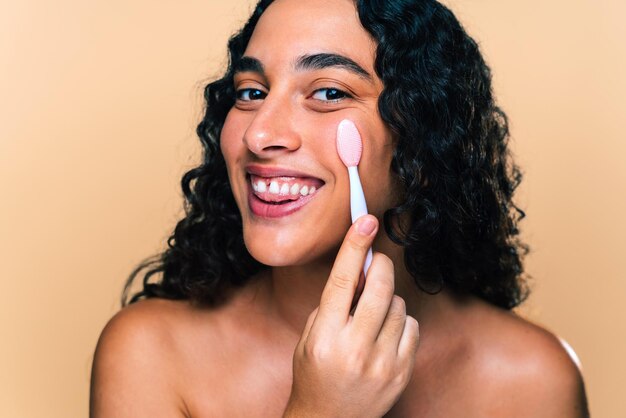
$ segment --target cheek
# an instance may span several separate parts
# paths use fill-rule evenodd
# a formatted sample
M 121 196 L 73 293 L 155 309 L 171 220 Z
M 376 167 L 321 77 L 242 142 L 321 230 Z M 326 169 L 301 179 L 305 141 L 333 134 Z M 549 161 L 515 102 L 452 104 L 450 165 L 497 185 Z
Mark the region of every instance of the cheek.
M 303 146 L 317 161 L 319 165 L 324 166 L 325 169 L 336 174 L 338 170 L 345 167 L 339 157 L 337 150 L 337 128 L 341 120 L 345 119 L 345 114 L 342 118 L 340 111 L 335 114 L 319 114 L 310 116 L 306 113 L 302 113 L 301 117 L 297 118 L 298 122 L 297 127 L 303 139 Z
M 363 129 L 363 153 L 359 167 L 359 171 L 367 201 L 369 212 L 377 216 L 381 217 L 385 210 L 395 205 L 397 198 L 397 188 L 391 170 L 391 163 L 393 156 L 394 147 L 391 135 L 388 129 L 381 122 L 368 125 L 367 130 Z
M 220 137 L 220 149 L 228 166 L 229 162 L 232 163 L 236 155 L 238 149 L 241 145 L 240 135 L 242 127 L 242 123 L 234 116 L 232 111 L 229 112 L 223 125 Z
M 220 138 L 220 150 L 224 159 L 231 189 L 242 217 L 245 213 L 243 205 L 246 204 L 247 189 L 237 175 L 238 171 L 237 169 L 245 155 L 245 145 L 243 142 L 243 133 L 245 130 L 245 121 L 234 112 L 232 110 L 227 116 L 221 131 Z

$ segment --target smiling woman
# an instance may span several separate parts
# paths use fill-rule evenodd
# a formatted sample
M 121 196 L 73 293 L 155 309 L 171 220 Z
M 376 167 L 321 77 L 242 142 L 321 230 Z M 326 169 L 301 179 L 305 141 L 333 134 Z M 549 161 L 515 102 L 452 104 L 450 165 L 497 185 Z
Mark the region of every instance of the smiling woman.
M 243 29 L 229 41 L 230 64 L 224 76 L 205 87 L 206 113 L 197 131 L 204 147 L 204 162 L 182 178 L 188 212 L 177 226 L 164 253 L 140 266 L 131 276 L 124 297 L 125 308 L 110 321 L 101 336 L 94 360 L 91 411 L 92 417 L 191 416 L 337 416 L 370 417 L 488 416 L 586 417 L 584 384 L 576 365 L 556 337 L 510 312 L 526 298 L 522 259 L 527 247 L 517 239 L 517 223 L 524 214 L 511 200 L 522 175 L 509 156 L 507 119 L 492 97 L 490 72 L 476 45 L 449 10 L 435 1 L 261 0 Z M 359 167 L 369 213 L 351 226 L 349 177 L 336 149 L 338 124 L 346 118 L 356 123 L 364 145 Z M 357 306 L 352 307 L 366 252 L 371 245 L 375 253 Z M 128 298 L 128 288 L 145 268 L 142 291 Z

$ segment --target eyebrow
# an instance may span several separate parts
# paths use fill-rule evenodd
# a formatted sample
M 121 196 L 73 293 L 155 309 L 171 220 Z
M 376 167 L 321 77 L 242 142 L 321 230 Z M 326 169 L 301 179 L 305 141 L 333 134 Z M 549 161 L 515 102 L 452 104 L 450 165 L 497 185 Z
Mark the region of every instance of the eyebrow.
M 346 70 L 354 74 L 371 82 L 373 79 L 370 73 L 369 73 L 353 60 L 342 55 L 331 53 L 320 53 L 316 54 L 309 54 L 301 56 L 297 59 L 294 68 L 299 71 L 312 70 L 317 70 L 334 67 Z M 243 72 L 256 72 L 265 77 L 265 72 L 264 67 L 260 60 L 253 57 L 244 56 L 235 64 L 234 73 Z
M 361 66 L 351 59 L 342 55 L 330 53 L 318 53 L 320 54 L 304 55 L 299 57 L 296 62 L 295 66 L 296 70 L 317 70 L 332 67 L 337 67 L 343 69 L 368 80 L 368 81 L 372 81 L 372 76 L 364 69 Z
M 264 68 L 262 63 L 258 59 L 251 57 L 244 56 L 235 64 L 234 69 L 234 73 L 243 72 L 255 72 L 260 74 L 264 76 L 265 74 Z

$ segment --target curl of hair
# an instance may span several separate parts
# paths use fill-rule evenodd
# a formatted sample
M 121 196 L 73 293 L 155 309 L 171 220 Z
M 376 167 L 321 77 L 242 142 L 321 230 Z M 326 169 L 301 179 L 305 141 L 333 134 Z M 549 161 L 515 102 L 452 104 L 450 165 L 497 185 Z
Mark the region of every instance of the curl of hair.
M 404 248 L 404 262 L 419 288 L 429 293 L 437 293 L 445 287 L 459 293 L 473 294 L 497 306 L 510 309 L 520 304 L 528 294 L 523 275 L 523 257 L 529 249 L 518 237 L 518 223 L 526 214 L 512 202 L 513 195 L 523 176 L 508 151 L 509 131 L 506 115 L 495 103 L 491 86 L 491 74 L 474 40 L 468 35 L 450 10 L 433 0 L 357 0 L 356 5 L 361 23 L 377 42 L 375 69 L 385 87 L 378 100 L 379 114 L 393 132 L 397 141 L 391 168 L 404 189 L 404 202 L 384 213 L 384 228 L 390 239 Z M 229 42 L 229 66 L 224 77 L 207 85 L 205 90 L 206 112 L 197 130 L 204 148 L 204 163 L 183 175 L 182 186 L 186 201 L 186 215 L 177 225 L 164 253 L 143 263 L 131 274 L 124 291 L 123 304 L 127 304 L 130 285 L 144 268 L 143 289 L 130 298 L 130 303 L 145 297 L 183 299 L 213 305 L 225 300 L 229 291 L 244 284 L 254 273 L 265 267 L 251 257 L 243 242 L 241 218 L 233 197 L 219 145 L 220 132 L 228 112 L 234 103 L 233 67 L 242 56 L 260 16 L 273 1 L 262 0 L 257 5 L 249 21 Z M 160 282 L 150 283 L 151 276 L 162 273 Z

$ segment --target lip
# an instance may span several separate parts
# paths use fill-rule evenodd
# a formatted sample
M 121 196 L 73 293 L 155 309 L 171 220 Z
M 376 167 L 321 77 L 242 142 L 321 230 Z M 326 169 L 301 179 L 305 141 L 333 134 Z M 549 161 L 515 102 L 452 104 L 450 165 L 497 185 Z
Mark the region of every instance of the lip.
M 286 203 L 276 205 L 267 203 L 255 195 L 250 182 L 247 182 L 248 198 L 248 204 L 251 211 L 255 216 L 266 218 L 281 218 L 293 214 L 301 209 L 315 198 L 319 193 L 319 191 L 312 195 L 308 195 L 297 200 Z
M 287 167 L 277 166 L 270 166 L 258 164 L 249 164 L 245 166 L 247 174 L 248 205 L 252 213 L 256 216 L 263 218 L 281 218 L 293 214 L 301 209 L 315 198 L 319 194 L 320 190 L 325 184 L 323 180 L 308 173 Z M 314 179 L 315 183 L 319 183 L 315 194 L 306 196 L 290 202 L 281 204 L 269 204 L 255 195 L 249 180 L 250 175 L 268 178 L 281 177 L 301 178 Z
M 286 167 L 274 166 L 267 166 L 255 164 L 250 164 L 245 167 L 247 173 L 262 177 L 270 178 L 271 177 L 292 177 L 311 178 L 319 180 L 323 182 L 323 180 L 316 177 L 310 174 Z

